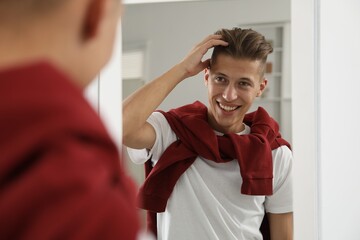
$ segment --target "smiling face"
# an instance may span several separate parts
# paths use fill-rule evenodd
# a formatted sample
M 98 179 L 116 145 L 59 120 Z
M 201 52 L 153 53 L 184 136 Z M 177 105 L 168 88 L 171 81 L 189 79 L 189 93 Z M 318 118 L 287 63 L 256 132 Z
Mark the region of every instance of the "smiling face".
M 260 96 L 266 87 L 267 81 L 261 74 L 261 60 L 236 59 L 227 55 L 222 54 L 217 57 L 216 61 L 210 68 L 205 70 L 205 83 L 208 89 L 208 98 L 209 100 L 208 115 L 209 122 L 213 129 L 223 133 L 236 133 L 241 131 L 244 129 L 243 120 L 245 115 L 251 106 L 256 97 Z

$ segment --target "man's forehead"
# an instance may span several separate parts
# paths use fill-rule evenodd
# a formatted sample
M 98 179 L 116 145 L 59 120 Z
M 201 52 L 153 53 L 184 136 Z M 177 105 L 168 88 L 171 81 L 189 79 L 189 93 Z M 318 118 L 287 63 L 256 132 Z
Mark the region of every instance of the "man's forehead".
M 223 55 L 222 56 L 218 56 L 218 58 L 210 63 L 210 69 L 212 70 L 225 69 L 230 69 L 249 70 L 253 69 L 254 70 L 258 70 L 261 65 L 261 61 L 259 60 L 253 60 L 245 58 L 235 58 L 231 56 Z
M 241 58 L 240 59 L 229 56 L 224 56 L 217 59 L 217 61 L 213 62 L 209 68 L 210 74 L 215 74 L 217 75 L 235 79 L 253 79 L 253 80 L 261 78 L 261 64 L 260 60 L 253 60 Z

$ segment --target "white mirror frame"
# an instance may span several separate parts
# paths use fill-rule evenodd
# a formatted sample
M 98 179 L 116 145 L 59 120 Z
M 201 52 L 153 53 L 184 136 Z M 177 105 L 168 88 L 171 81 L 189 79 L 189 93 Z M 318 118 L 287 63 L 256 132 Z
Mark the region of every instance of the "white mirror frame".
M 316 1 L 310 0 L 292 0 L 291 5 L 291 27 L 292 31 L 291 36 L 292 41 L 291 45 L 292 63 L 292 95 L 293 103 L 292 108 L 293 144 L 294 164 L 293 168 L 294 174 L 294 237 L 299 240 L 304 239 L 312 240 L 319 239 L 318 208 L 318 188 L 317 145 L 317 118 L 316 114 L 318 111 L 316 94 L 317 90 L 316 68 L 317 56 L 316 52 L 317 26 L 316 16 L 317 10 Z
M 360 1 L 356 0 L 292 0 L 292 53 L 293 105 L 293 139 L 295 163 L 294 168 L 294 175 L 295 239 L 301 240 L 306 239 L 336 240 L 341 239 L 359 239 L 359 226 L 360 205 L 356 202 L 360 197 L 359 185 L 360 181 L 360 161 L 359 152 L 360 142 L 359 138 L 360 132 L 360 96 L 358 92 L 360 88 L 359 74 L 360 64 L 360 33 L 359 29 L 360 17 L 359 13 Z

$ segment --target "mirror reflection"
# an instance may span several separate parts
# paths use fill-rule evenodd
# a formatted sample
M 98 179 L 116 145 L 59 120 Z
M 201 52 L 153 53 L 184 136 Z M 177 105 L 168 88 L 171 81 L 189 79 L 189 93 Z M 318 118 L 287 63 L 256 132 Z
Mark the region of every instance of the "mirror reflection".
M 290 31 L 289 27 L 290 15 L 290 1 L 278 0 L 267 3 L 259 1 L 204 1 L 126 5 L 124 16 L 122 20 L 123 42 L 123 97 L 125 98 L 142 86 L 161 75 L 183 59 L 194 45 L 202 40 L 206 36 L 222 28 L 232 29 L 233 27 L 250 28 L 264 35 L 273 48 L 273 52 L 268 57 L 264 68 L 267 85 L 258 98 L 254 102 L 248 112 L 256 111 L 260 105 L 279 123 L 282 136 L 291 143 L 291 104 L 290 53 Z M 211 78 L 211 68 L 182 81 L 175 87 L 157 109 L 165 111 L 198 101 L 208 106 L 208 91 L 203 79 Z M 128 161 L 129 170 L 141 185 L 144 181 L 144 175 L 143 166 L 137 166 Z M 164 215 L 157 215 L 164 219 L 157 220 L 168 224 L 166 210 Z M 211 48 L 204 58 L 209 58 L 212 52 Z M 266 203 L 265 199 L 252 197 L 258 199 L 260 206 L 262 201 Z M 175 234 L 176 230 L 170 230 L 170 234 Z M 268 202 L 276 202 L 276 200 L 268 200 Z M 214 68 L 221 68 L 214 64 Z M 164 235 L 163 228 L 159 228 Z M 235 220 L 230 216 L 230 221 Z

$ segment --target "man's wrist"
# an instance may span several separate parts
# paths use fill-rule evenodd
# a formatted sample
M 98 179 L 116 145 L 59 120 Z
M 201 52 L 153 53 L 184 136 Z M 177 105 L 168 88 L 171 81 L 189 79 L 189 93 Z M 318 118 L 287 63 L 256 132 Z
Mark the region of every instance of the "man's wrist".
M 169 71 L 172 71 L 175 77 L 178 81 L 178 83 L 179 83 L 189 77 L 190 75 L 189 73 L 184 66 L 180 63 L 176 65 Z

